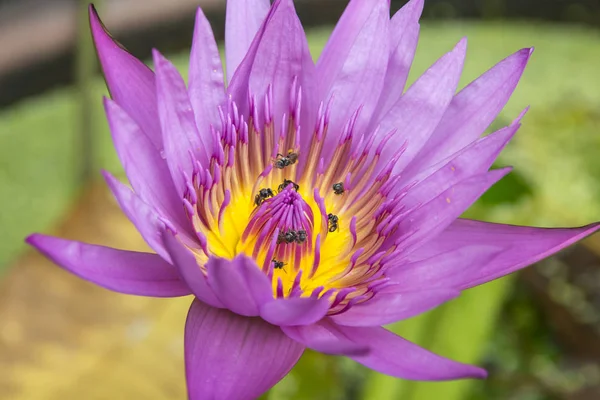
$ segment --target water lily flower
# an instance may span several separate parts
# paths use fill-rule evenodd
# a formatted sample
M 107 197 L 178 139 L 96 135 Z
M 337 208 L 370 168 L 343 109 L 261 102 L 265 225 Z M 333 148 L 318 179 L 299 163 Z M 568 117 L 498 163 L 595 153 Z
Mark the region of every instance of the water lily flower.
M 510 169 L 489 170 L 496 157 L 517 131 L 524 113 L 508 126 L 484 137 L 480 137 L 507 103 L 533 50 L 520 49 L 456 94 L 466 50 L 466 40 L 462 40 L 405 90 L 405 85 L 417 43 L 423 0 L 412 0 L 390 19 L 389 0 L 351 0 L 316 64 L 312 60 L 303 29 L 290 0 L 228 0 L 226 23 L 226 75 L 210 25 L 201 9 L 197 11 L 187 86 L 172 64 L 155 50 L 153 72 L 112 39 L 91 7 L 91 29 L 111 97 L 104 103 L 114 142 L 132 189 L 105 172 L 104 177 L 121 207 L 155 253 L 126 251 L 36 234 L 27 241 L 64 269 L 106 288 L 126 294 L 161 297 L 194 295 L 185 328 L 185 362 L 189 399 L 253 399 L 265 392 L 289 372 L 305 349 L 346 356 L 378 372 L 405 379 L 440 380 L 486 377 L 486 371 L 438 356 L 381 327 L 420 314 L 454 298 L 464 290 L 505 275 L 540 260 L 599 229 L 597 224 L 575 229 L 547 229 L 502 225 L 458 218 L 462 213 Z

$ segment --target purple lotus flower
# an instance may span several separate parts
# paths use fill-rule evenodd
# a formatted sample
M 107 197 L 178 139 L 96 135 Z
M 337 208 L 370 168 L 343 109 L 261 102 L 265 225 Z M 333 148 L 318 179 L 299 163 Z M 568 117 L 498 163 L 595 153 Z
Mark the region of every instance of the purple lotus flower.
M 156 254 L 125 251 L 35 234 L 27 241 L 65 269 L 89 281 L 121 293 L 161 297 L 194 295 L 185 330 L 185 363 L 190 399 L 250 399 L 259 396 L 286 375 L 307 347 L 324 353 L 345 355 L 378 372 L 406 379 L 437 380 L 486 377 L 485 370 L 439 357 L 380 327 L 419 314 L 458 296 L 461 291 L 502 276 L 533 263 L 599 229 L 597 224 L 575 229 L 544 229 L 493 224 L 457 218 L 488 188 L 508 173 L 509 169 L 489 170 L 497 155 L 519 128 L 522 115 L 507 127 L 484 137 L 479 137 L 503 108 L 518 82 L 532 51 L 525 48 L 507 58 L 455 95 L 467 48 L 465 39 L 435 63 L 408 90 L 404 88 L 417 43 L 423 0 L 412 0 L 390 20 L 388 0 L 351 0 L 316 65 L 311 58 L 303 29 L 290 0 L 228 0 L 226 42 L 227 86 L 212 29 L 201 10 L 197 11 L 188 87 L 170 62 L 154 51 L 154 73 L 112 40 L 91 8 L 91 29 L 112 99 L 104 102 L 114 142 L 133 191 L 108 173 L 103 174 L 121 207 Z

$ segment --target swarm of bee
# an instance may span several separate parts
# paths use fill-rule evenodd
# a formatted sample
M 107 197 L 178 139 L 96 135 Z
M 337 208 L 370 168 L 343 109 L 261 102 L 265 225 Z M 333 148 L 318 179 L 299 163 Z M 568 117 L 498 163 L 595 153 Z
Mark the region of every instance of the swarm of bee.
M 307 232 L 304 230 L 287 230 L 289 231 L 279 233 L 278 239 L 277 240 L 277 244 L 285 243 L 288 244 L 294 243 L 301 244 L 305 242 L 307 238 Z

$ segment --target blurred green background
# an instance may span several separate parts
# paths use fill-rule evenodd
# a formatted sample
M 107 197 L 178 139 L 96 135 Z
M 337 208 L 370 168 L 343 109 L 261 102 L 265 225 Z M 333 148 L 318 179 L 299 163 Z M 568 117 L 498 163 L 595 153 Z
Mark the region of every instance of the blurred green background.
M 344 359 L 307 353 L 292 373 L 264 397 L 270 399 L 363 399 L 367 400 L 488 399 L 542 400 L 547 399 L 600 399 L 600 359 L 596 347 L 600 337 L 600 250 L 591 242 L 533 268 L 524 276 L 504 279 L 470 290 L 458 299 L 424 315 L 389 328 L 437 353 L 465 362 L 481 364 L 490 370 L 489 380 L 442 383 L 409 382 L 378 375 Z M 424 14 L 438 18 L 424 20 L 417 56 L 411 74 L 411 82 L 464 35 L 470 40 L 462 87 L 506 56 L 523 47 L 536 46 L 534 54 L 515 95 L 490 130 L 506 125 L 526 106 L 532 106 L 519 133 L 499 159 L 497 166 L 513 165 L 515 171 L 493 188 L 466 214 L 470 217 L 497 222 L 546 226 L 583 225 L 600 217 L 600 34 L 596 28 L 521 19 L 497 0 L 471 14 L 449 3 L 435 2 Z M 24 250 L 23 239 L 31 231 L 48 231 L 65 219 L 86 186 L 81 179 L 96 178 L 101 167 L 123 175 L 112 146 L 100 102 L 105 90 L 85 34 L 75 58 L 74 84 L 22 98 L 0 109 L 0 228 L 0 274 L 8 276 L 19 272 L 10 267 Z M 307 30 L 312 54 L 317 58 L 330 32 L 331 26 L 316 26 Z M 187 50 L 168 54 L 185 76 L 187 67 Z M 472 19 L 460 19 L 461 12 Z

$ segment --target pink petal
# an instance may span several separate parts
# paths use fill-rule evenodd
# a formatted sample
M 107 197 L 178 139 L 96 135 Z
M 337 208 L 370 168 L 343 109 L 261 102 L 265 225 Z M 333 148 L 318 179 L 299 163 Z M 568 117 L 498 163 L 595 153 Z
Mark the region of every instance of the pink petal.
M 487 172 L 499 154 L 512 138 L 520 126 L 520 117 L 509 126 L 484 137 L 473 143 L 443 162 L 428 169 L 412 179 L 419 184 L 413 187 L 402 201 L 403 205 L 409 209 L 418 204 L 426 202 L 438 194 L 463 180 Z M 398 185 L 401 189 L 404 185 Z
M 39 234 L 33 234 L 27 238 L 27 242 L 64 269 L 86 280 L 113 291 L 128 294 L 153 297 L 171 297 L 184 296 L 190 294 L 189 288 L 180 278 L 176 269 L 156 254 L 144 253 L 121 250 L 57 238 Z
M 487 374 L 480 368 L 456 362 L 434 354 L 381 327 L 353 327 L 339 326 L 329 320 L 324 320 L 316 324 L 308 326 L 289 328 L 283 329 L 286 333 L 293 330 L 293 338 L 299 341 L 307 347 L 315 349 L 313 343 L 320 345 L 325 337 L 332 341 L 337 339 L 343 343 L 353 343 L 357 346 L 365 347 L 370 350 L 366 353 L 348 356 L 354 360 L 378 372 L 395 377 L 412 380 L 435 381 L 452 380 L 466 378 L 485 378 Z
M 182 199 L 185 187 L 184 172 L 191 178 L 195 167 L 192 155 L 206 168 L 209 164 L 209 152 L 212 148 L 212 135 L 200 135 L 197 129 L 194 115 L 186 87 L 183 80 L 173 65 L 154 49 L 153 53 L 156 72 L 158 111 L 162 130 L 165 156 L 178 194 Z
M 144 132 L 157 150 L 162 150 L 162 139 L 156 104 L 156 93 L 154 73 L 142 62 L 127 52 L 121 45 L 114 41 L 101 22 L 94 7 L 90 4 L 89 9 L 90 26 L 93 38 L 111 97 L 126 111 Z
M 397 225 L 396 237 L 401 235 L 396 243 L 402 250 L 401 255 L 408 254 L 415 249 L 440 233 L 458 217 L 495 183 L 510 171 L 509 167 L 504 169 L 494 170 L 482 175 L 478 175 L 463 181 L 451 187 L 430 201 L 424 204 L 402 218 Z
M 405 173 L 408 177 L 428 167 L 453 154 L 478 138 L 495 119 L 504 107 L 517 85 L 532 53 L 533 49 L 529 48 L 521 50 L 502 61 L 469 85 L 454 97 L 437 128 L 424 148 Z
M 440 122 L 455 93 L 462 70 L 466 51 L 466 39 L 462 39 L 452 51 L 441 58 L 416 81 L 377 124 L 379 126 L 377 143 L 391 131 L 397 130 L 382 151 L 378 166 L 378 170 L 384 169 L 397 154 L 399 149 L 406 143 L 406 149 L 395 165 L 394 171 L 400 171 L 413 160 L 426 143 Z
M 323 318 L 327 313 L 330 307 L 330 301 L 324 297 L 319 298 L 309 297 L 304 298 L 278 298 L 263 305 L 260 309 L 260 316 L 268 322 L 275 325 L 282 326 L 292 326 L 313 324 Z
M 159 153 L 141 129 L 117 103 L 106 98 L 104 104 L 116 151 L 127 175 L 129 181 L 138 196 L 175 225 L 180 230 L 190 231 L 190 223 L 183 211 L 182 200 L 177 197 L 175 188 L 166 162 L 161 158 Z
M 332 323 L 324 320 L 319 323 L 307 326 L 282 326 L 281 328 L 285 334 L 294 340 L 302 344 L 306 343 L 309 344 L 311 349 L 324 354 L 349 356 L 356 355 L 365 355 L 370 351 L 367 345 L 361 345 L 336 334 L 328 329 L 324 329 L 323 326 L 328 326 Z
M 149 246 L 155 251 L 164 259 L 170 263 L 171 260 L 162 243 L 159 232 L 164 224 L 159 218 L 155 210 L 141 199 L 129 188 L 120 182 L 107 171 L 103 171 L 103 175 L 109 187 L 119 204 L 121 209 L 135 226 Z
M 223 305 L 234 313 L 249 317 L 258 316 L 261 306 L 267 302 L 272 301 L 273 297 L 271 283 L 265 274 L 260 270 L 255 261 L 244 255 L 239 255 L 232 260 L 228 260 L 221 258 L 211 257 L 206 265 L 208 272 L 208 282 L 217 297 Z
M 304 351 L 304 346 L 287 337 L 279 328 L 265 322 L 259 318 L 249 318 L 240 316 L 226 310 L 212 308 L 197 300 L 192 303 L 187 319 L 185 333 L 185 352 L 186 374 L 189 400 L 221 399 L 253 400 L 268 390 L 284 377 L 296 363 Z
M 362 107 L 355 126 L 355 132 L 363 133 L 377 105 L 377 101 L 382 90 L 390 53 L 389 20 L 389 2 L 385 0 L 351 0 L 344 13 L 338 22 L 317 63 L 317 75 L 320 98 L 326 102 L 333 96 L 333 105 L 324 150 L 333 152 L 343 131 L 343 127 L 355 111 Z
M 161 237 L 165 248 L 168 252 L 172 260 L 174 265 L 178 270 L 182 278 L 190 288 L 192 293 L 200 300 L 208 305 L 217 308 L 224 308 L 224 306 L 216 296 L 208 283 L 206 276 L 201 270 L 195 258 L 190 251 L 183 246 L 170 231 L 163 230 Z
M 252 70 L 257 54 L 259 46 L 263 38 L 271 20 L 281 5 L 282 0 L 275 0 L 251 42 L 245 55 L 241 61 L 236 67 L 233 74 L 229 79 L 230 73 L 230 69 L 228 65 L 227 70 L 228 82 L 227 93 L 237 105 L 240 112 L 244 114 L 249 112 L 248 102 L 249 96 L 256 96 L 249 89 L 249 81 Z
M 246 112 L 246 107 L 248 96 L 248 90 L 262 105 L 270 87 L 272 91 L 271 111 L 275 125 L 275 132 L 279 131 L 284 114 L 289 117 L 293 106 L 290 103 L 291 88 L 296 77 L 302 90 L 302 120 L 310 120 L 309 115 L 315 112 L 315 103 L 312 99 L 314 92 L 314 65 L 309 51 L 305 33 L 296 13 L 292 0 L 276 0 L 269 14 L 251 46 L 248 54 L 241 63 L 233 78 L 228 90 L 234 100 L 240 108 L 240 112 Z M 263 113 L 259 113 L 259 126 L 263 126 L 264 118 Z M 309 130 L 314 126 L 314 120 L 311 120 L 311 125 L 303 128 Z
M 345 312 L 331 317 L 332 321 L 339 325 L 352 326 L 379 326 L 389 324 L 416 316 L 440 305 L 460 295 L 460 290 L 445 288 L 414 291 L 398 290 L 392 286 L 385 289 L 385 292 L 379 292 L 375 294 L 373 298 L 364 303 L 353 306 Z
M 195 118 L 197 127 L 201 135 L 210 136 L 210 125 L 220 130 L 220 119 L 217 107 L 226 103 L 224 79 L 221 59 L 215 39 L 209 22 L 200 8 L 197 9 L 196 20 L 192 47 L 190 56 L 189 79 L 189 95 Z
M 383 87 L 373 119 L 377 120 L 388 112 L 393 105 L 399 100 L 403 93 L 416 50 L 420 31 L 419 19 L 423 10 L 424 0 L 410 0 L 392 18 L 390 24 L 390 33 L 391 41 L 390 48 L 391 52 L 384 81 Z
M 227 80 L 230 82 L 237 68 L 248 51 L 252 42 L 269 12 L 270 4 L 270 0 L 228 0 L 226 4 L 227 8 L 226 13 L 225 40 L 225 44 L 227 72 Z
M 538 228 L 506 225 L 459 219 L 454 222 L 437 237 L 412 253 L 409 257 L 410 264 L 393 272 L 393 280 L 415 287 L 449 285 L 462 289 L 466 289 L 493 280 L 539 261 L 597 231 L 600 227 L 599 223 L 579 228 Z

